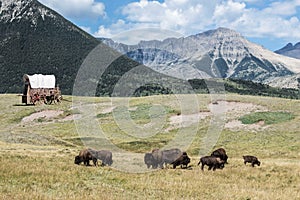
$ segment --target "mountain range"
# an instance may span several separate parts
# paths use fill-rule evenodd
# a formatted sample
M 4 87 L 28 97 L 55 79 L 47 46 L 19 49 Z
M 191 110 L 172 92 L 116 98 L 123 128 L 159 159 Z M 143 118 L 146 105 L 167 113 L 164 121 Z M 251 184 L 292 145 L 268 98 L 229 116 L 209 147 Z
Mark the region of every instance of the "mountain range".
M 282 82 L 275 86 L 288 87 L 293 87 L 298 84 L 296 79 L 291 78 L 300 73 L 300 60 L 277 54 L 247 40 L 240 34 L 236 31 L 225 28 L 219 28 L 215 30 L 212 30 L 182 38 L 169 38 L 162 41 L 152 40 L 154 41 L 142 41 L 136 45 L 128 45 L 115 42 L 109 39 L 103 39 L 103 42 L 113 48 L 134 60 L 149 67 L 154 70 L 164 74 L 182 79 L 225 78 L 230 78 L 248 80 L 264 83 L 273 84 L 273 80 L 280 78 L 289 79 L 294 85 L 288 81 Z
M 300 42 L 299 42 L 294 45 L 292 43 L 288 43 L 287 45 L 280 49 L 275 51 L 275 53 L 276 53 L 290 57 L 291 57 L 295 58 L 300 59 Z
M 102 77 L 97 77 L 98 81 L 97 93 L 109 95 L 120 78 L 127 72 L 139 65 L 143 65 L 143 69 L 151 74 L 157 73 L 159 78 L 173 77 L 175 82 L 180 79 L 185 80 L 211 78 L 229 78 L 247 80 L 283 87 L 298 87 L 300 68 L 300 60 L 277 54 L 266 49 L 259 45 L 250 42 L 237 32 L 226 28 L 220 28 L 181 38 L 169 38 L 162 41 L 142 41 L 136 45 L 128 45 L 115 42 L 110 39 L 104 39 L 100 41 L 71 23 L 56 12 L 43 5 L 36 0 L 0 0 L 0 67 L 1 71 L 0 78 L 0 94 L 9 92 L 20 93 L 23 88 L 22 78 L 24 74 L 54 74 L 63 94 L 71 94 L 77 73 L 87 55 L 100 43 L 104 49 L 108 48 L 113 52 L 119 52 L 121 56 L 111 64 Z M 86 81 L 96 81 L 87 79 Z

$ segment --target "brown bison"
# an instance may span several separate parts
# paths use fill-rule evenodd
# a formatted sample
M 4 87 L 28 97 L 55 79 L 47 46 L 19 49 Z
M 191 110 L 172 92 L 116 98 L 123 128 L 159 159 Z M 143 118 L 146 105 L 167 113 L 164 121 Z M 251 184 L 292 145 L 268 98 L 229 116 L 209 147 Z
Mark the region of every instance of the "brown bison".
M 84 149 L 82 150 L 81 150 L 78 156 L 75 156 L 75 160 L 74 163 L 78 165 L 82 162 L 87 166 L 91 166 L 89 162 L 91 159 L 96 167 L 97 163 L 97 158 L 93 156 L 92 151 L 94 150 L 90 149 Z
M 257 158 L 257 157 L 249 155 L 245 155 L 247 156 L 243 156 L 245 166 L 247 162 L 248 163 L 252 163 L 251 164 L 253 168 L 255 164 L 258 166 L 260 166 L 261 163 L 260 162 Z
M 203 156 L 205 157 L 201 157 L 199 162 L 198 165 L 201 163 L 202 164 L 201 166 L 201 170 L 204 170 L 204 166 L 206 165 L 210 168 L 207 169 L 210 170 L 213 168 L 213 170 L 219 169 L 223 169 L 224 167 L 224 165 L 225 161 L 220 159 L 219 157 L 211 156 Z
M 227 161 L 228 157 L 224 148 L 220 148 L 218 149 L 217 149 L 211 153 L 211 157 L 212 156 L 218 157 L 222 160 L 227 164 L 229 163 Z
M 152 160 L 153 168 L 157 168 L 158 166 L 161 168 L 163 168 L 165 163 L 165 165 L 170 164 L 180 157 L 182 154 L 181 150 L 177 148 L 172 148 L 174 149 L 164 150 L 154 149 L 151 154 L 152 154 L 153 159 Z
M 186 169 L 187 167 L 187 166 L 190 162 L 190 158 L 188 156 L 186 152 L 183 152 L 181 156 L 173 162 L 170 164 L 172 164 L 174 169 L 178 166 L 179 166 L 180 164 L 182 169 L 184 165 Z

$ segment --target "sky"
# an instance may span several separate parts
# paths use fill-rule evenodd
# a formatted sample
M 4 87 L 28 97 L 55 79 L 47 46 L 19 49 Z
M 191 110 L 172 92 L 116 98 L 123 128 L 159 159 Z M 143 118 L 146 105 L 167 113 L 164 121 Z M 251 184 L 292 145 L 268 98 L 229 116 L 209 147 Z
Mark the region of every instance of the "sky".
M 139 40 L 164 39 L 168 37 L 183 37 L 222 27 L 230 28 L 240 33 L 250 41 L 261 45 L 270 50 L 274 51 L 280 49 L 288 43 L 295 43 L 300 42 L 300 0 L 230 0 L 226 1 L 222 0 L 158 0 L 154 1 L 146 0 L 39 0 L 40 2 L 54 10 L 84 30 L 96 37 L 102 37 L 111 38 L 120 42 L 131 44 L 135 43 Z

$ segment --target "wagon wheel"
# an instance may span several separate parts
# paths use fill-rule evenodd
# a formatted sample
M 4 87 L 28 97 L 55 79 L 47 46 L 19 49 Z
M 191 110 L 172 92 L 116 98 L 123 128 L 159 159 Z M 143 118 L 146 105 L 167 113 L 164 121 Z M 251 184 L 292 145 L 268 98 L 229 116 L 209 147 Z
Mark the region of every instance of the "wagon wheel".
M 61 103 L 62 99 L 62 96 L 60 95 L 56 95 L 54 101 L 57 105 L 58 104 Z
M 51 99 L 47 101 L 47 105 L 48 105 L 52 104 L 52 99 Z
M 35 106 L 36 105 L 40 104 L 40 97 L 38 93 L 36 93 L 32 95 L 31 98 L 31 104 L 32 102 Z
M 50 105 L 52 103 L 52 99 L 53 99 L 52 95 L 50 96 L 45 96 L 44 101 L 45 104 Z

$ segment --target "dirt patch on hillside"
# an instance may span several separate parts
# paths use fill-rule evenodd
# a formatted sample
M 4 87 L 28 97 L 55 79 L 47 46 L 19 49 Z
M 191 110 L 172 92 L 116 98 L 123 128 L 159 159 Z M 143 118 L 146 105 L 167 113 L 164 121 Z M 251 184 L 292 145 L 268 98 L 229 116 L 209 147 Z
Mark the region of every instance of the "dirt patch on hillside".
M 210 104 L 209 106 L 212 111 L 212 109 L 213 106 L 217 107 L 216 106 L 220 105 L 219 108 L 220 110 L 223 106 L 225 108 L 226 118 L 229 119 L 235 119 L 240 117 L 246 114 L 248 114 L 252 112 L 261 111 L 265 111 L 267 110 L 265 107 L 251 103 L 247 103 L 232 101 L 218 101 L 217 104 Z
M 242 130 L 244 129 L 256 131 L 263 130 L 269 127 L 270 126 L 265 126 L 265 125 L 264 121 L 260 121 L 254 124 L 242 124 L 242 122 L 238 120 L 233 120 L 231 121 L 226 123 L 224 127 L 225 128 L 227 128 L 233 130 Z
M 63 111 L 51 110 L 45 110 L 43 111 L 42 111 L 35 113 L 32 114 L 23 118 L 21 122 L 24 123 L 28 123 L 39 119 L 43 119 L 47 120 L 55 118 L 64 113 Z
M 105 108 L 99 113 L 103 114 L 107 114 L 112 112 L 116 107 L 114 106 L 109 107 Z
M 191 125 L 199 122 L 199 120 L 201 120 L 205 119 L 205 118 L 210 116 L 212 114 L 209 112 L 201 112 L 197 113 L 188 115 L 179 115 L 171 116 L 170 119 L 170 125 L 173 126 L 169 129 L 167 130 L 171 130 L 177 128 L 183 127 L 187 127 Z
M 170 117 L 170 123 L 171 127 L 167 130 L 173 130 L 171 129 L 186 127 L 196 123 L 208 117 L 215 115 L 224 115 L 224 119 L 226 119 L 227 123 L 226 122 L 224 128 L 235 129 L 254 129 L 256 130 L 262 128 L 265 123 L 261 122 L 256 124 L 248 125 L 243 124 L 237 119 L 244 115 L 253 112 L 262 111 L 266 111 L 267 109 L 261 106 L 250 103 L 246 103 L 230 101 L 218 101 L 208 105 L 210 111 L 206 112 L 201 112 L 195 113 L 188 115 L 178 115 Z

